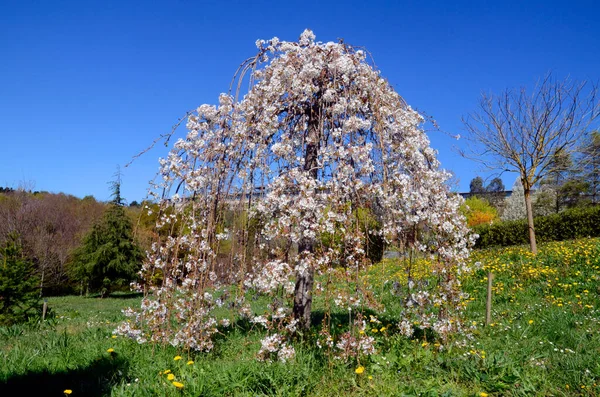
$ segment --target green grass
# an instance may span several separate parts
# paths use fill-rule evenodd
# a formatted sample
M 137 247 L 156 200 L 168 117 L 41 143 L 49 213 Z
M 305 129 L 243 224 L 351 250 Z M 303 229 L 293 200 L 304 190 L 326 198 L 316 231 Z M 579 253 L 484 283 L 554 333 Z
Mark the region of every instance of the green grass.
M 235 328 L 218 339 L 212 353 L 191 353 L 168 346 L 139 345 L 125 338 L 112 338 L 112 330 L 123 317 L 120 310 L 128 306 L 138 307 L 140 298 L 128 295 L 103 299 L 75 297 L 48 298 L 53 317 L 45 321 L 0 328 L 0 395 L 35 395 L 62 396 L 65 389 L 73 390 L 73 396 L 224 396 L 319 396 L 340 395 L 369 396 L 408 395 L 439 396 L 479 396 L 481 392 L 493 396 L 538 396 L 600 395 L 600 242 L 600 238 L 575 241 L 545 244 L 536 258 L 529 255 L 524 247 L 513 247 L 475 252 L 473 260 L 481 262 L 484 266 L 463 280 L 464 288 L 472 296 L 466 303 L 467 322 L 474 325 L 471 338 L 458 335 L 454 343 L 439 348 L 433 340 L 408 339 L 394 333 L 393 318 L 389 312 L 379 317 L 390 330 L 374 333 L 378 341 L 378 354 L 362 364 L 366 368 L 363 374 L 355 374 L 356 365 L 331 362 L 314 344 L 296 344 L 297 356 L 292 363 L 259 363 L 255 357 L 264 333 L 258 329 Z M 393 300 L 385 283 L 398 270 L 389 262 L 370 269 L 369 278 L 373 291 Z M 495 273 L 492 326 L 484 326 L 486 276 L 488 269 Z M 184 385 L 180 391 L 167 379 L 167 369 Z M 337 316 L 341 330 L 346 326 L 343 316 Z M 259 309 L 264 302 L 258 301 L 255 306 Z M 176 362 L 174 356 L 183 356 Z

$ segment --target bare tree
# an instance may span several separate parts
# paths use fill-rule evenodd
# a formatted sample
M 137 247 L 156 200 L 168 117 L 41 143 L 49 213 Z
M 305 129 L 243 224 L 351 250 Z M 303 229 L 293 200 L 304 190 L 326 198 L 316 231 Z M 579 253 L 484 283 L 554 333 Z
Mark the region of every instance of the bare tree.
M 0 242 L 6 241 L 12 233 L 17 235 L 23 248 L 23 254 L 34 263 L 36 272 L 40 282 L 40 293 L 49 290 L 55 292 L 62 289 L 67 279 L 66 265 L 70 258 L 72 250 L 80 244 L 81 237 L 102 214 L 106 205 L 89 199 L 80 200 L 75 197 L 63 194 L 42 193 L 34 194 L 18 189 L 18 190 L 0 195 Z
M 568 79 L 558 81 L 549 73 L 545 78 L 539 81 L 529 94 L 524 87 L 518 90 L 507 90 L 499 95 L 482 94 L 477 110 L 462 118 L 467 131 L 468 149 L 461 151 L 462 156 L 481 162 L 488 169 L 518 173 L 523 187 L 528 222 L 531 251 L 537 254 L 531 195 L 532 187 L 546 176 L 551 169 L 553 157 L 556 153 L 573 151 L 578 143 L 587 133 L 591 123 L 598 117 L 600 110 L 597 95 L 597 85 L 585 82 L 575 82 Z

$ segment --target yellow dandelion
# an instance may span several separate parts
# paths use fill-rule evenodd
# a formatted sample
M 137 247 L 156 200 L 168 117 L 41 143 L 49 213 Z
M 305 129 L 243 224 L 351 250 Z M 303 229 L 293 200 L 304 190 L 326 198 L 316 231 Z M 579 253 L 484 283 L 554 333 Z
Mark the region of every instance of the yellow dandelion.
M 484 392 L 480 392 L 479 395 L 481 397 L 488 397 L 488 394 Z
M 361 374 L 363 373 L 365 369 L 364 366 L 360 366 L 356 368 L 355 371 L 356 374 Z
M 164 374 L 168 374 L 171 373 L 171 370 L 168 369 L 164 371 Z
M 171 381 L 175 379 L 175 375 L 171 373 L 170 372 L 167 376 L 167 378 L 170 382 Z
M 110 353 L 114 353 L 114 349 L 112 348 L 110 348 L 106 350 L 108 351 L 106 352 Z
M 422 347 L 426 347 L 428 344 L 429 343 L 425 341 L 422 343 Z
M 174 359 L 174 361 L 178 361 L 182 359 L 182 357 L 178 355 L 179 356 L 175 356 Z
M 62 392 L 66 395 L 68 395 L 72 394 L 72 390 L 71 389 L 67 389 Z
M 380 330 L 380 332 L 384 332 L 386 329 L 386 327 L 382 327 Z
M 181 383 L 176 381 L 173 381 L 172 383 L 176 388 L 181 389 L 185 386 Z
M 530 325 L 534 323 L 534 320 L 529 320 L 528 322 Z
M 112 335 L 111 337 L 112 339 L 116 339 L 118 337 L 116 335 Z
M 194 362 L 193 360 L 189 360 L 187 363 L 187 365 L 191 365 L 195 363 Z
M 377 333 L 378 331 L 378 329 L 374 328 L 372 330 L 373 333 Z

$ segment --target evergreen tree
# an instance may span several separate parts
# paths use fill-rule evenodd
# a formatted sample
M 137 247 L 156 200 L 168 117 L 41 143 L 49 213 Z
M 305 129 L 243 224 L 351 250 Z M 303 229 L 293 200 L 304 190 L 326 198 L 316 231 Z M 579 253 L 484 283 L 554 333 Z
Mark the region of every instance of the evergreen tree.
M 503 183 L 501 178 L 497 177 L 494 177 L 487 186 L 485 190 L 489 193 L 504 193 L 505 189 L 505 187 Z
M 141 251 L 134 240 L 131 221 L 127 216 L 123 207 L 123 202 L 120 191 L 120 176 L 116 181 L 112 182 L 113 198 L 101 221 L 93 226 L 92 230 L 85 237 L 82 245 L 76 252 L 71 270 L 71 274 L 74 279 L 86 285 L 92 291 L 99 291 L 103 297 L 115 289 L 122 287 L 134 279 L 140 267 L 142 256 Z
M 503 211 L 505 195 L 505 186 L 502 181 L 501 177 L 494 177 L 490 182 L 485 189 L 486 193 L 485 197 L 488 202 L 497 210 L 497 213 L 501 215 Z
M 479 176 L 473 178 L 470 183 L 470 192 L 471 196 L 473 196 L 485 192 L 484 183 L 483 179 Z
M 592 185 L 586 181 L 580 178 L 573 178 L 566 181 L 558 190 L 558 195 L 560 198 L 560 202 L 562 206 L 568 208 L 579 207 L 589 205 L 590 201 L 590 198 L 586 196 L 586 192 L 590 192 Z
M 591 197 L 591 201 L 594 205 L 600 202 L 600 131 L 595 131 L 590 135 L 590 139 L 586 142 L 581 150 L 580 164 L 582 169 L 584 178 L 588 185 L 588 191 Z
M 6 325 L 25 320 L 31 314 L 35 312 L 39 306 L 39 281 L 34 275 L 34 265 L 23 256 L 17 235 L 11 234 L 0 250 L 0 325 Z
M 553 154 L 549 163 L 547 175 L 541 182 L 542 188 L 549 192 L 548 194 L 549 198 L 551 194 L 550 192 L 554 192 L 554 202 L 555 212 L 558 213 L 565 206 L 566 202 L 564 186 L 571 181 L 574 181 L 577 177 L 577 171 L 574 167 L 571 154 L 562 150 L 556 150 Z

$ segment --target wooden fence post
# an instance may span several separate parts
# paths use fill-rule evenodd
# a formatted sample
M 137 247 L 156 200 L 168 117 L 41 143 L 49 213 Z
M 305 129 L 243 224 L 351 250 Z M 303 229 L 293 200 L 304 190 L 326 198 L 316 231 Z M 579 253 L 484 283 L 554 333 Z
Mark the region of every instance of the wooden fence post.
M 44 321 L 46 316 L 48 305 L 47 297 L 46 299 L 45 297 L 43 304 L 42 316 L 42 320 Z
M 486 311 L 486 317 L 485 321 L 486 325 L 490 325 L 491 323 L 491 317 L 492 295 L 492 283 L 494 276 L 492 272 L 488 272 L 487 279 L 488 283 L 487 284 L 487 290 Z

